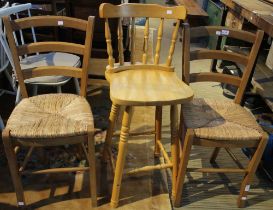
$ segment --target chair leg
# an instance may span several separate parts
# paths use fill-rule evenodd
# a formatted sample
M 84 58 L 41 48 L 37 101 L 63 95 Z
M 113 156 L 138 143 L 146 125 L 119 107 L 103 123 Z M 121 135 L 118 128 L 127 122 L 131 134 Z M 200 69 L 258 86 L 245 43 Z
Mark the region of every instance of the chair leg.
M 113 134 L 116 121 L 120 108 L 120 106 L 115 104 L 112 104 L 111 110 L 108 123 L 108 128 L 107 130 L 105 142 L 103 151 L 103 155 L 102 160 L 105 162 L 107 162 L 107 158 L 112 154 L 108 154 L 111 153 L 111 149 L 112 141 Z
M 33 85 L 33 96 L 36 96 L 38 92 L 38 85 Z
M 178 112 L 177 105 L 173 105 L 172 104 L 170 113 L 171 129 L 171 147 L 172 165 L 173 165 L 172 170 L 172 197 L 174 198 L 176 193 L 175 189 L 176 187 L 176 183 L 178 170 L 179 154 L 179 149 L 178 130 L 178 120 L 177 116 Z
M 95 151 L 94 134 L 89 128 L 88 135 L 88 144 L 89 168 L 90 186 L 91 197 L 92 201 L 92 207 L 97 207 L 97 193 L 96 176 L 96 166 Z
M 20 102 L 21 98 L 21 92 L 19 84 L 18 86 L 16 96 L 15 105 L 16 105 Z
M 23 188 L 20 175 L 19 174 L 19 169 L 17 164 L 16 155 L 12 146 L 11 141 L 9 135 L 9 130 L 4 130 L 2 134 L 2 138 L 5 150 L 11 175 L 11 176 L 15 190 L 15 194 L 16 193 L 18 207 L 23 207 L 26 205 L 24 195 Z
M 62 88 L 59 84 L 57 87 L 57 93 L 62 93 Z
M 220 151 L 220 147 L 216 147 L 215 149 L 214 147 L 214 150 L 212 154 L 210 159 L 210 163 L 215 163 L 217 157 Z
M 73 77 L 74 81 L 76 92 L 79 96 L 80 93 L 80 89 L 79 80 L 78 79 L 74 77 L 74 79 Z
M 241 185 L 240 189 L 240 193 L 237 200 L 237 204 L 239 208 L 244 207 L 250 187 L 250 182 L 251 184 L 254 175 L 259 164 L 263 153 L 267 143 L 268 139 L 268 138 L 267 134 L 264 134 L 253 156 L 248 165 L 247 169 L 247 173 L 246 173 Z
M 114 181 L 112 190 L 112 194 L 110 206 L 114 208 L 118 207 L 119 198 L 121 183 L 125 161 L 127 151 L 127 147 L 129 134 L 130 126 L 132 115 L 132 107 L 128 106 L 125 109 L 123 116 L 122 123 L 121 131 L 120 135 L 119 148 L 117 159 L 117 161 L 115 171 Z
M 0 130 L 1 132 L 4 128 L 5 127 L 1 116 L 0 114 Z
M 161 137 L 162 121 L 162 106 L 156 106 L 155 119 L 155 144 L 154 155 L 155 157 L 159 157 L 160 155 L 160 149 L 157 143 L 161 141 Z
M 179 207 L 181 202 L 181 197 L 184 183 L 186 172 L 190 154 L 191 148 L 193 143 L 193 139 L 194 135 L 192 130 L 190 129 L 188 129 L 186 133 L 183 150 L 182 153 L 181 159 L 179 165 L 178 175 L 177 178 L 176 191 L 174 199 L 174 205 L 175 207 Z
M 18 91 L 16 89 L 16 87 L 11 76 L 8 71 L 4 71 L 5 74 L 14 92 Z

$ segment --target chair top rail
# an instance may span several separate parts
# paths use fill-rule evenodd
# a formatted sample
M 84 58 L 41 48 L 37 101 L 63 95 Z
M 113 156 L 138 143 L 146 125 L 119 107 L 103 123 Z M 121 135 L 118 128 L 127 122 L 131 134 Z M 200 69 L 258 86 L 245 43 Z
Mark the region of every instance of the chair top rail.
M 31 3 L 25 3 L 27 4 L 23 4 L 10 7 L 5 8 L 1 8 L 0 11 L 0 18 L 4 16 L 8 16 L 16 13 L 20 13 L 19 12 L 31 9 L 32 5 Z
M 16 31 L 23 29 L 34 27 L 44 27 L 53 26 L 71 28 L 83 31 L 86 31 L 87 23 L 87 21 L 85 20 L 62 16 L 32 16 L 34 17 L 29 17 L 18 19 L 10 22 L 13 30 Z
M 104 3 L 100 5 L 99 12 L 101 18 L 108 18 L 129 17 L 144 17 L 157 18 L 176 19 L 180 19 L 184 20 L 186 17 L 186 8 L 183 6 L 168 7 L 164 7 L 160 5 L 154 4 L 144 4 L 146 5 L 141 4 L 127 3 L 119 5 L 115 5 L 107 3 Z
M 230 28 L 231 27 L 215 26 L 201 26 L 199 27 L 195 27 L 190 29 L 191 39 L 200 37 L 213 36 L 224 36 L 229 37 L 240 40 L 245 41 L 250 43 L 254 43 L 256 38 L 256 35 L 253 33 L 236 29 Z

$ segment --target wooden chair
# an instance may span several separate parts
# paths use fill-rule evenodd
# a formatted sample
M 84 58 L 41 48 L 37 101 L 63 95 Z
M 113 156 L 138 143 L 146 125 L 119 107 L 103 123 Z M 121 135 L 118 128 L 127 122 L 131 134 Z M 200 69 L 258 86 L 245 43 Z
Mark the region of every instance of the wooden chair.
M 89 170 L 90 174 L 90 188 L 92 196 L 92 205 L 97 206 L 94 139 L 93 137 L 94 131 L 93 116 L 89 105 L 86 99 L 87 73 L 90 55 L 94 21 L 94 17 L 90 16 L 87 21 L 67 17 L 57 16 L 44 16 L 30 17 L 12 20 L 8 16 L 4 16 L 4 21 L 17 75 L 23 98 L 21 102 L 17 105 L 11 115 L 3 132 L 3 141 L 14 186 L 18 202 L 18 206 L 26 206 L 23 191 L 23 187 L 20 178 L 21 174 L 35 174 L 68 172 Z M 85 154 L 89 163 L 89 167 L 56 168 L 34 171 L 24 170 L 34 148 L 37 147 L 66 145 L 68 144 L 81 144 Z M 33 27 L 42 27 L 44 26 L 58 26 L 86 31 L 85 45 L 63 42 L 38 42 L 27 44 L 17 46 L 12 32 Z M 46 94 L 29 98 L 24 80 L 37 77 L 50 75 L 63 75 L 69 77 L 74 77 L 81 80 L 81 87 L 80 96 L 72 94 Z M 41 66 L 30 69 L 26 71 L 21 71 L 19 56 L 41 52 L 56 51 L 76 54 L 83 56 L 83 62 L 82 67 L 56 66 Z M 16 152 L 19 145 L 30 147 L 22 166 L 18 166 L 16 162 Z M 83 144 L 84 141 L 88 143 L 88 154 Z
M 244 174 L 239 196 L 237 201 L 238 207 L 243 207 L 245 203 L 251 182 L 260 160 L 267 142 L 267 135 L 260 127 L 253 116 L 245 109 L 240 105 L 252 69 L 264 34 L 262 31 L 258 30 L 256 34 L 245 31 L 223 27 L 213 26 L 193 28 L 190 30 L 188 25 L 185 25 L 183 46 L 184 50 L 183 63 L 183 78 L 187 83 L 211 81 L 230 84 L 238 87 L 234 101 L 222 101 L 218 99 L 196 98 L 191 102 L 183 106 L 181 113 L 180 136 L 183 142 L 182 154 L 180 160 L 176 191 L 176 197 L 174 201 L 174 206 L 179 206 L 185 177 L 186 171 L 190 171 L 206 173 L 210 172 L 217 173 L 240 173 Z M 247 56 L 232 52 L 228 52 L 220 50 L 215 50 L 201 49 L 190 52 L 190 39 L 199 37 L 212 36 L 215 35 L 224 36 L 249 42 L 252 46 L 249 56 Z M 212 164 L 215 161 L 220 149 L 224 148 L 235 162 L 241 168 L 187 168 L 187 166 L 192 145 L 208 147 L 215 147 L 215 148 L 210 160 Z M 242 78 L 226 74 L 209 72 L 201 73 L 190 73 L 189 61 L 200 59 L 219 59 L 231 61 L 245 66 Z M 239 148 L 250 147 L 256 148 L 256 151 L 246 168 L 240 164 L 230 149 L 235 147 Z
M 130 174 L 158 169 L 172 168 L 173 178 L 173 185 L 174 187 L 177 174 L 178 156 L 177 121 L 177 104 L 185 103 L 191 100 L 193 96 L 192 90 L 175 75 L 174 68 L 171 64 L 177 38 L 180 21 L 185 19 L 186 15 L 186 11 L 183 6 L 175 7 L 164 7 L 159 5 L 147 4 L 122 4 L 118 6 L 105 3 L 100 6 L 100 17 L 105 19 L 105 35 L 106 39 L 109 64 L 106 71 L 106 78 L 110 84 L 110 96 L 113 104 L 110 115 L 104 151 L 104 158 L 111 157 L 111 140 L 118 111 L 122 105 L 126 107 L 123 116 L 118 155 L 116 164 L 114 181 L 111 202 L 111 207 L 117 207 L 119 199 L 119 195 L 126 153 L 133 106 L 156 106 L 156 125 L 155 148 L 155 155 L 158 156 L 161 151 L 167 163 L 154 166 L 147 166 L 127 172 Z M 171 106 L 171 144 L 172 162 L 160 142 L 161 136 L 162 106 Z M 161 43 L 163 31 L 164 19 L 175 19 L 176 23 L 173 32 L 167 59 L 164 63 L 159 63 L 160 57 Z M 144 32 L 144 41 L 142 63 L 135 62 L 135 20 L 139 17 L 146 17 L 146 22 Z M 160 19 L 158 31 L 157 43 L 155 52 L 154 63 L 147 63 L 147 58 L 149 35 L 149 18 L 156 18 Z M 123 18 L 131 18 L 131 25 L 130 29 L 131 37 L 131 62 L 124 62 L 123 50 L 122 29 L 121 23 Z M 118 18 L 119 22 L 117 31 L 118 37 L 119 63 L 115 63 L 112 52 L 111 37 L 109 26 L 109 19 Z
M 2 20 L 0 20 L 0 73 L 2 73 L 3 72 L 7 79 L 12 89 L 12 91 L 7 89 L 0 89 L 0 96 L 4 94 L 8 94 L 15 95 L 17 90 L 12 77 L 8 71 L 9 61 L 9 55 L 6 54 L 6 48 L 8 48 L 8 46 L 5 41 L 5 31 Z M 6 2 L 3 7 L 0 8 L 0 10 L 4 10 L 9 7 L 9 2 Z
M 22 55 L 20 58 L 21 69 L 24 71 L 35 67 L 49 65 L 66 66 L 77 67 L 81 66 L 80 57 L 76 55 L 60 52 L 50 52 L 46 53 L 40 54 L 25 56 L 27 55 Z M 33 87 L 33 95 L 37 95 L 38 86 L 53 86 L 57 88 L 57 92 L 60 93 L 62 92 L 62 86 L 68 82 L 72 78 L 63 76 L 46 76 L 44 77 L 38 77 L 30 79 L 25 80 L 25 83 L 31 84 Z M 27 14 L 27 16 L 31 17 L 31 11 L 32 5 L 29 3 L 25 4 L 19 5 L 14 5 L 1 10 L 0 13 L 0 19 L 4 16 L 9 16 L 14 15 L 15 18 L 20 18 L 21 13 L 23 12 Z M 13 68 L 15 68 L 13 62 L 8 44 L 6 40 L 6 36 L 5 32 L 1 30 L 0 32 L 1 36 L 1 43 L 4 48 L 6 54 Z M 18 35 L 20 39 L 19 41 L 15 35 L 15 39 L 17 44 L 21 42 L 21 44 L 25 44 L 25 34 L 20 29 Z M 33 26 L 30 31 L 31 32 L 32 40 L 33 42 L 37 42 L 36 34 Z M 20 99 L 21 95 L 21 90 L 19 85 L 16 98 L 16 103 L 18 103 Z M 78 80 L 73 77 L 76 88 L 77 93 L 81 92 L 80 91 Z

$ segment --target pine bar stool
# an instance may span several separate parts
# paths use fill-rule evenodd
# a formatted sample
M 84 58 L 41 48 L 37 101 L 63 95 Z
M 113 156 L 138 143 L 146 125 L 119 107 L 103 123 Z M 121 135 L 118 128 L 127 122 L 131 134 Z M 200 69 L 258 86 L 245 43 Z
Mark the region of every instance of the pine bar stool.
M 245 175 L 241 184 L 240 191 L 237 201 L 238 207 L 244 207 L 251 182 L 261 158 L 268 139 L 267 135 L 257 123 L 254 117 L 245 109 L 240 104 L 253 66 L 258 53 L 259 48 L 262 41 L 264 32 L 258 30 L 256 34 L 245 31 L 230 28 L 214 26 L 200 27 L 189 29 L 189 25 L 185 25 L 184 30 L 184 40 L 183 47 L 184 51 L 183 64 L 183 76 L 186 83 L 211 81 L 230 84 L 238 87 L 234 101 L 230 101 L 218 99 L 198 98 L 193 99 L 190 103 L 183 105 L 181 113 L 180 137 L 183 139 L 183 147 L 179 167 L 174 205 L 177 207 L 180 205 L 181 197 L 186 171 L 193 172 L 210 173 L 208 172 L 219 173 L 241 173 Z M 203 49 L 190 52 L 190 39 L 199 37 L 214 36 L 224 36 L 248 42 L 253 45 L 248 56 L 232 52 L 228 52 L 220 50 L 213 50 Z M 240 168 L 187 168 L 192 145 L 215 148 L 210 160 L 211 164 L 215 161 L 219 151 L 223 147 Z M 235 76 L 218 73 L 207 72 L 203 73 L 190 73 L 189 65 L 190 61 L 201 59 L 220 59 L 230 61 L 241 64 L 245 67 L 241 78 Z M 231 150 L 231 148 L 245 148 L 243 147 L 256 148 L 256 151 L 245 169 Z
M 90 174 L 90 187 L 92 198 L 92 206 L 97 206 L 96 184 L 95 153 L 93 133 L 94 135 L 94 126 L 92 113 L 89 104 L 85 98 L 87 85 L 89 60 L 91 52 L 91 46 L 93 33 L 94 17 L 90 16 L 87 21 L 74 18 L 58 16 L 40 16 L 23 18 L 15 20 L 10 20 L 9 16 L 4 16 L 4 21 L 17 75 L 23 98 L 21 102 L 16 106 L 9 119 L 2 135 L 11 175 L 17 198 L 18 206 L 23 207 L 26 205 L 20 176 L 24 174 L 33 174 L 58 173 L 89 170 Z M 36 171 L 25 170 L 28 161 L 35 147 L 68 145 L 66 144 L 81 144 L 90 167 L 51 168 Z M 84 45 L 72 43 L 51 41 L 49 42 L 38 42 L 17 46 L 13 34 L 16 31 L 34 27 L 42 27 L 45 26 L 59 26 L 82 31 L 86 33 L 85 43 Z M 32 97 L 28 97 L 26 86 L 23 80 L 32 78 L 51 75 L 61 75 L 81 79 L 81 88 L 80 95 L 68 94 L 46 94 Z M 82 67 L 55 66 L 41 66 L 30 69 L 27 71 L 21 71 L 19 56 L 26 54 L 40 53 L 49 51 L 55 51 L 71 53 L 83 56 L 83 63 Z M 26 157 L 21 166 L 18 166 L 16 159 L 16 152 L 19 145 L 30 147 Z M 88 143 L 88 154 L 83 144 L 84 141 Z
M 128 4 L 114 5 L 105 3 L 100 6 L 100 17 L 105 19 L 105 36 L 106 38 L 109 64 L 106 71 L 106 77 L 110 84 L 110 97 L 113 103 L 110 115 L 110 124 L 107 133 L 104 154 L 111 157 L 111 141 L 118 110 L 121 106 L 125 106 L 122 122 L 119 145 L 119 149 L 116 163 L 111 202 L 112 207 L 118 206 L 121 183 L 125 161 L 131 120 L 132 116 L 132 108 L 135 106 L 156 106 L 156 131 L 155 152 L 158 156 L 161 151 L 166 161 L 166 164 L 151 166 L 147 166 L 137 169 L 133 169 L 127 173 L 130 174 L 158 169 L 172 168 L 173 194 L 177 173 L 179 150 L 177 131 L 178 126 L 177 121 L 177 104 L 185 103 L 191 100 L 193 96 L 193 92 L 190 87 L 177 77 L 174 68 L 171 64 L 178 32 L 180 21 L 186 19 L 186 12 L 185 7 L 181 6 L 175 7 L 164 7 L 159 5 L 147 4 Z M 172 162 L 169 158 L 160 141 L 161 118 L 162 106 L 171 106 L 171 146 Z M 173 31 L 168 57 L 166 62 L 161 64 L 159 62 L 163 29 L 164 19 L 174 19 L 177 21 Z M 149 18 L 156 18 L 160 19 L 154 63 L 147 65 L 147 53 L 149 33 Z M 135 19 L 140 17 L 146 17 L 146 22 L 144 32 L 144 41 L 142 63 L 135 62 Z M 131 18 L 131 25 L 130 29 L 131 37 L 131 62 L 124 62 L 123 52 L 122 27 L 121 23 L 123 18 Z M 118 36 L 119 63 L 115 63 L 112 53 L 111 36 L 109 28 L 109 23 L 111 18 L 119 18 Z

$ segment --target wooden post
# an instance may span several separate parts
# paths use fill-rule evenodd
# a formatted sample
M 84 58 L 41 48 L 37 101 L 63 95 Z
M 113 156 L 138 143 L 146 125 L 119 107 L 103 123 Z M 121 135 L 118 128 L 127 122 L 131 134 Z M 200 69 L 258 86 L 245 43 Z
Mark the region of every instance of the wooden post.
M 121 183 L 125 161 L 127 151 L 127 147 L 129 134 L 131 120 L 132 114 L 132 107 L 128 105 L 125 109 L 123 116 L 121 131 L 119 144 L 119 148 L 116 165 L 114 180 L 112 191 L 112 194 L 110 206 L 115 208 L 118 205 Z

